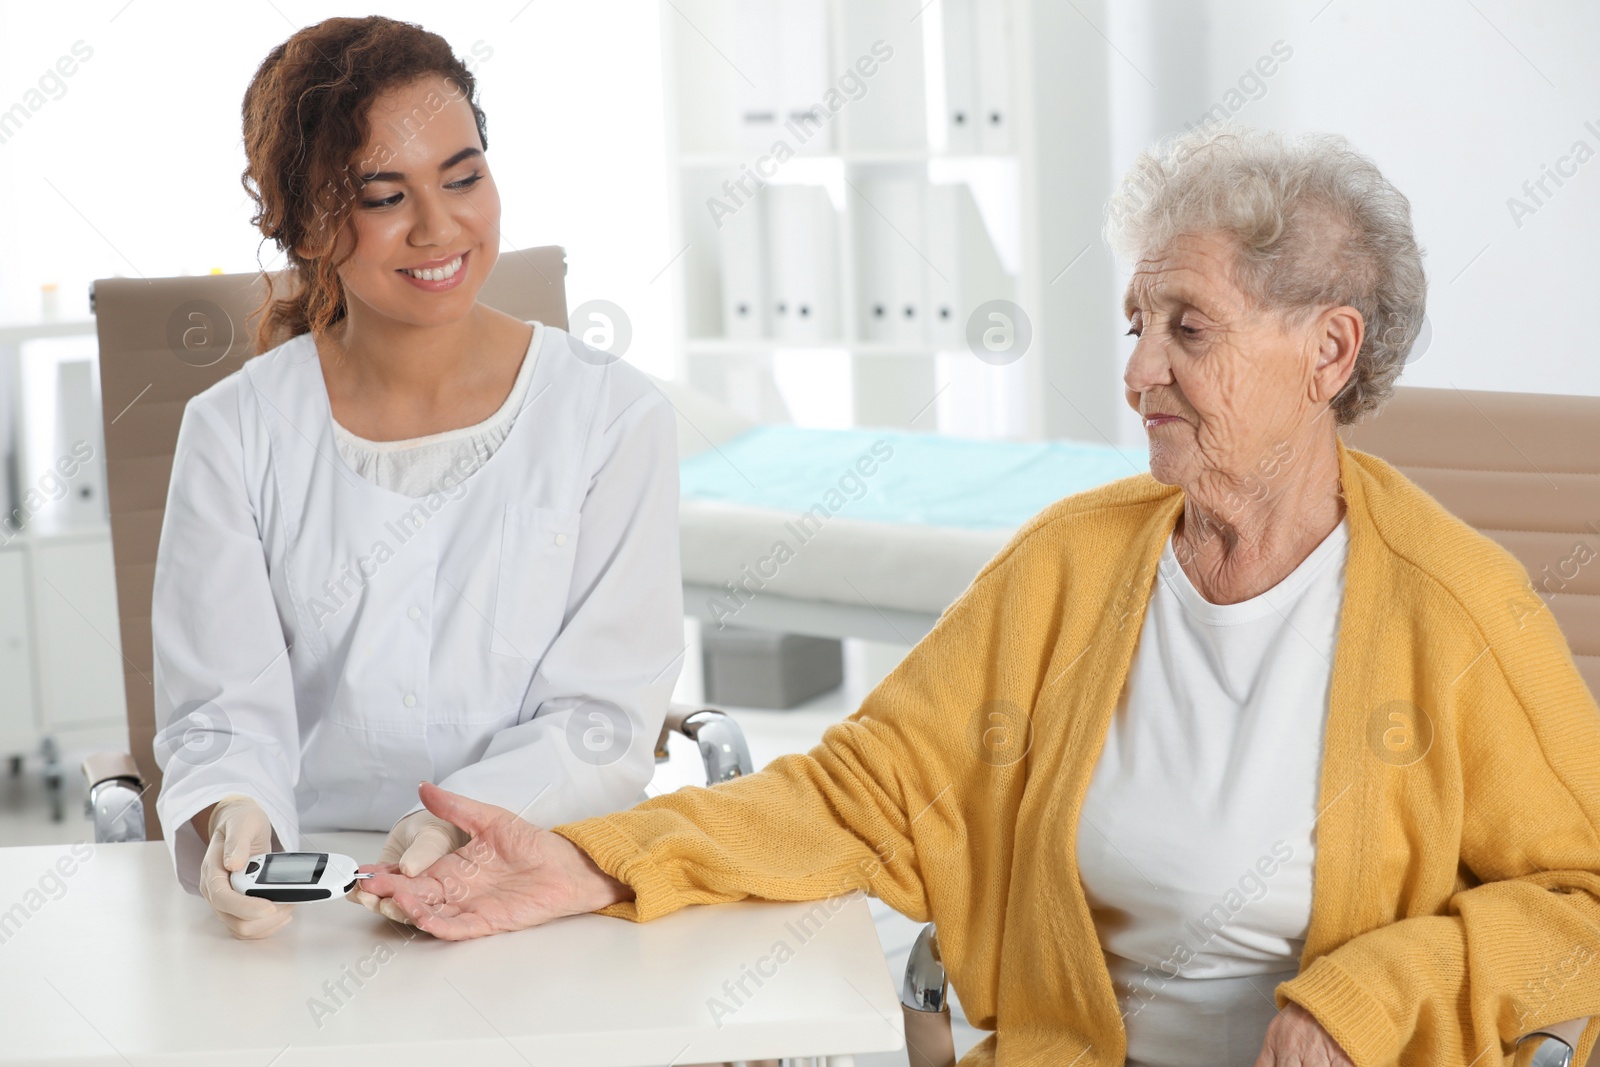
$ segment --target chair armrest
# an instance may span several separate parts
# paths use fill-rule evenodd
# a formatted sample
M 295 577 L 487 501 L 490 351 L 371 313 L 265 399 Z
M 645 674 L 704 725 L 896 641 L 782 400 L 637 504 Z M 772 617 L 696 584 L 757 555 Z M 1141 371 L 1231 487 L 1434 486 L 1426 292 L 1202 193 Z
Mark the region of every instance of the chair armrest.
M 96 844 L 109 843 L 140 842 L 146 840 L 144 804 L 142 798 L 146 788 L 133 757 L 127 752 L 99 752 L 86 757 L 81 766 L 88 789 L 88 812 L 93 822 Z
M 669 706 L 655 749 L 656 763 L 668 759 L 667 740 L 670 732 L 677 732 L 695 741 L 700 749 L 708 783 L 712 785 L 752 773 L 753 765 L 742 730 L 731 716 L 716 709 L 674 704 Z
M 684 705 L 670 704 L 656 742 L 654 756 L 657 763 L 666 762 L 669 758 L 668 743 L 669 735 L 674 732 L 682 733 L 685 718 L 696 709 Z
M 953 1067 L 956 1062 L 947 996 L 948 987 L 946 973 L 939 950 L 935 924 L 929 923 L 922 928 L 913 944 L 908 960 L 901 995 L 907 1053 L 910 1067 Z
M 1517 1039 L 1516 1045 L 1520 1047 L 1524 1042 L 1535 1040 L 1542 1043 L 1547 1040 L 1555 1040 L 1565 1047 L 1565 1052 L 1559 1060 L 1551 1061 L 1563 1067 L 1569 1067 L 1582 1035 L 1590 1017 L 1582 1017 L 1548 1025 L 1528 1032 Z
M 83 760 L 81 768 L 90 789 L 104 781 L 116 778 L 124 778 L 143 784 L 136 762 L 130 753 L 124 752 L 98 752 L 88 756 Z

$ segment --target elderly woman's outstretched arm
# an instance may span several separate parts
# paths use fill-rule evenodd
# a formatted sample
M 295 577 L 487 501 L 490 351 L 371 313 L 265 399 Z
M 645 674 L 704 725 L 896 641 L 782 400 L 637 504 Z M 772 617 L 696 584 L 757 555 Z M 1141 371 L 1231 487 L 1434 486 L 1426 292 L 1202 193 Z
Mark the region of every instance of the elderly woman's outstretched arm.
M 492 809 L 456 814 L 485 823 L 478 863 L 465 850 L 420 881 L 384 875 L 366 887 L 416 911 L 422 929 L 452 938 L 478 936 L 587 910 L 644 922 L 686 906 L 748 899 L 819 900 L 863 889 L 919 921 L 931 917 L 930 895 L 942 891 L 962 907 L 1004 914 L 1004 881 L 991 875 L 1010 868 L 1015 816 L 1027 774 L 1032 709 L 1052 651 L 1046 619 L 1059 608 L 1056 576 L 1041 576 L 1014 550 L 1039 523 L 1036 519 L 990 562 L 931 632 L 848 718 L 829 727 L 810 752 L 779 757 L 758 773 L 709 788 L 685 787 L 618 813 L 556 826 L 538 842 L 532 827 L 498 826 Z M 506 913 L 505 898 L 536 883 L 541 899 Z M 579 880 L 583 892 L 572 899 L 552 900 L 571 876 Z M 494 844 L 495 834 L 523 835 L 504 847 Z M 581 864 L 551 834 L 578 846 Z M 435 790 L 429 805 L 457 803 Z M 474 907 L 490 908 L 494 915 L 474 916 Z
M 1010 868 L 1014 817 L 1026 777 L 1030 717 L 1050 651 L 1041 628 L 1022 619 L 1032 611 L 1049 611 L 1011 556 L 1003 552 L 943 616 L 935 628 L 849 717 L 828 727 L 820 743 L 806 753 L 781 756 L 757 774 L 707 788 L 683 788 L 620 813 L 554 828 L 635 890 L 636 898 L 606 907 L 604 913 L 644 922 L 687 905 L 746 899 L 813 900 L 863 889 L 918 921 L 929 919 L 934 881 L 978 907 L 1004 911 L 1004 898 L 988 899 L 989 873 Z

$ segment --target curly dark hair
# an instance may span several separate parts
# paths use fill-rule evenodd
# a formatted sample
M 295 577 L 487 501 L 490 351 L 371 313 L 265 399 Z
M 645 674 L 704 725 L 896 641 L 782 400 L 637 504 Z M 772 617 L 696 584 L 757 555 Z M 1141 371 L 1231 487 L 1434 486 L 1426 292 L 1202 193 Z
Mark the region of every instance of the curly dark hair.
M 346 316 L 345 293 L 336 272 L 354 250 L 334 262 L 333 238 L 347 225 L 361 182 L 353 167 L 367 168 L 368 161 L 353 161 L 370 136 L 369 112 L 377 96 L 431 74 L 444 76 L 472 107 L 482 148 L 487 149 L 486 118 L 478 103 L 475 77 L 443 38 L 412 23 L 371 16 L 330 18 L 300 30 L 270 52 L 255 73 L 242 101 L 243 139 L 248 163 L 240 180 L 257 208 L 250 221 L 289 258 L 290 294 L 276 298 L 270 273 L 266 298 L 254 312 L 258 351 L 308 331 L 320 334 Z M 304 245 L 311 255 L 302 257 L 297 247 Z

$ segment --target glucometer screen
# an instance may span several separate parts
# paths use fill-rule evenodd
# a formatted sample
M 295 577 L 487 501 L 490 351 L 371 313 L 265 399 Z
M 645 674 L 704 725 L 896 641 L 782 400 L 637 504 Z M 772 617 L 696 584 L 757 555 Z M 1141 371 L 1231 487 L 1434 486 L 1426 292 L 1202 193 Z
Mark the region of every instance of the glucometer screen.
M 326 853 L 276 853 L 267 855 L 264 861 L 263 869 L 256 879 L 258 885 L 307 885 L 316 883 L 326 863 Z

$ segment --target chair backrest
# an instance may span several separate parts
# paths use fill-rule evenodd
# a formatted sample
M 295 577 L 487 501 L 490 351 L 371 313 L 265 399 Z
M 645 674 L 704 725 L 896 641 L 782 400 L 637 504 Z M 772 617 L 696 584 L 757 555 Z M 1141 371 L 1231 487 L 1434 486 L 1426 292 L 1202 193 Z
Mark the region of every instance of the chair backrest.
M 233 372 L 255 354 L 251 316 L 266 294 L 266 282 L 260 273 L 152 279 L 103 278 L 93 283 L 92 302 L 97 320 L 107 482 L 130 746 L 151 796 L 159 789 L 160 775 L 154 760 L 155 717 L 151 615 L 153 576 L 174 451 L 185 403 L 192 397 Z M 561 247 L 547 246 L 502 253 L 478 297 L 482 303 L 516 317 L 566 328 L 565 259 Z M 161 836 L 153 802 L 145 806 L 149 839 Z
M 1382 457 L 1427 491 L 1454 514 L 1503 545 L 1523 563 L 1539 596 L 1548 604 L 1563 631 L 1590 691 L 1600 697 L 1600 397 L 1400 387 L 1378 416 L 1343 431 L 1350 446 Z

